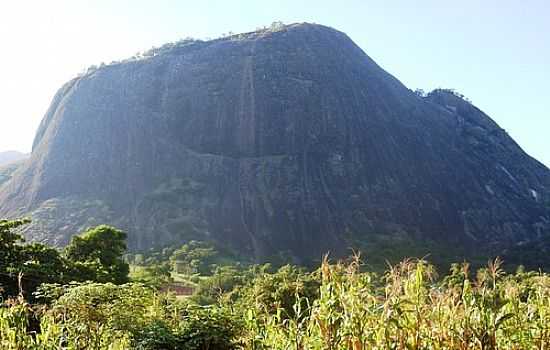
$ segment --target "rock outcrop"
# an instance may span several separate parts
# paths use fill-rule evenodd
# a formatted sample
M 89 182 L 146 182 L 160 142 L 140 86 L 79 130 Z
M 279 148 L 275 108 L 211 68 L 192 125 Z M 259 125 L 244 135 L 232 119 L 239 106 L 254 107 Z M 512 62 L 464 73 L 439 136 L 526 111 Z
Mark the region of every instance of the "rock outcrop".
M 495 122 L 474 106 L 450 91 L 438 90 L 420 97 L 378 66 L 343 33 L 320 25 L 297 24 L 210 41 L 187 41 L 159 50 L 149 57 L 105 66 L 66 83 L 57 93 L 37 132 L 31 159 L 15 171 L 11 179 L 0 187 L 0 216 L 16 217 L 30 214 L 34 220 L 25 233 L 30 238 L 60 245 L 84 227 L 101 223 L 114 224 L 128 231 L 131 248 L 140 249 L 198 238 L 218 240 L 260 259 L 283 251 L 299 259 L 317 258 L 326 251 L 344 255 L 352 242 L 365 241 L 372 235 L 405 235 L 419 242 L 433 241 L 453 247 L 499 250 L 521 241 L 527 241 L 547 230 L 550 224 L 550 170 L 526 154 Z

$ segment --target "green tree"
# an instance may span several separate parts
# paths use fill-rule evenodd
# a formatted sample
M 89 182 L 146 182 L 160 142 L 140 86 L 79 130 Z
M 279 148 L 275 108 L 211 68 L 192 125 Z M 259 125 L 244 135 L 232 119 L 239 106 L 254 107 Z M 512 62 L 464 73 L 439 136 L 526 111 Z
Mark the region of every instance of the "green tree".
M 63 283 L 66 276 L 67 267 L 64 259 L 56 249 L 38 243 L 24 244 L 24 238 L 15 231 L 31 221 L 27 219 L 10 221 L 6 220 L 0 220 L 0 287 L 4 296 L 13 296 L 22 292 L 26 298 L 32 298 L 32 294 L 40 284 L 47 282 L 54 283 Z
M 23 242 L 23 237 L 20 235 L 14 232 L 14 230 L 29 222 L 28 220 L 16 220 L 12 221 L 4 220 L 0 220 L 0 289 L 4 295 L 12 295 L 17 294 L 18 290 L 17 285 L 17 278 L 18 272 L 16 268 L 21 260 L 19 243 Z
M 77 280 L 92 280 L 105 283 L 110 282 L 118 284 L 126 283 L 128 281 L 129 265 L 123 260 L 123 255 L 126 250 L 126 233 L 112 227 L 106 225 L 102 225 L 90 229 L 80 235 L 73 237 L 70 243 L 65 249 L 65 255 L 67 259 L 73 263 L 73 271 L 72 276 Z
M 248 285 L 237 291 L 245 305 L 254 305 L 258 308 L 257 312 L 268 314 L 274 314 L 280 311 L 283 318 L 291 318 L 297 316 L 295 306 L 299 303 L 302 310 L 306 308 L 307 300 L 316 300 L 319 296 L 319 289 L 321 282 L 318 273 L 308 273 L 304 269 L 291 265 L 285 265 L 280 268 L 274 273 L 270 273 L 260 272 Z
M 32 299 L 33 292 L 43 283 L 64 283 L 68 282 L 68 265 L 66 261 L 57 249 L 38 243 L 34 243 L 20 246 L 20 252 L 19 263 L 17 267 L 18 272 L 22 273 L 22 277 L 21 286 L 27 299 Z
M 196 273 L 203 275 L 211 275 L 213 271 L 213 265 L 217 263 L 219 259 L 219 253 L 210 243 L 197 241 L 193 240 L 174 251 L 170 258 L 176 272 L 189 274 Z
M 154 264 L 143 266 L 135 266 L 131 274 L 132 281 L 137 282 L 143 283 L 154 288 L 159 289 L 169 283 L 173 282 L 173 279 L 171 275 L 171 265 L 167 262 L 162 263 Z

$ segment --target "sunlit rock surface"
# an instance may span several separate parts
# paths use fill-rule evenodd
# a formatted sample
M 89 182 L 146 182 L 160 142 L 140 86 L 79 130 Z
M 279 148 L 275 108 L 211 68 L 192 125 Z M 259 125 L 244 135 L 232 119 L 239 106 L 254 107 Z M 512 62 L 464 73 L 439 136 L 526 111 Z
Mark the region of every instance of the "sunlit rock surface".
M 372 235 L 404 235 L 422 244 L 428 240 L 454 247 L 495 250 L 536 237 L 549 228 L 550 171 L 523 151 L 493 120 L 468 102 L 445 90 L 420 97 L 378 66 L 343 33 L 321 25 L 299 24 L 211 41 L 189 41 L 170 46 L 150 57 L 105 66 L 64 84 L 55 97 L 37 133 L 31 159 L 20 166 L 0 188 L 0 215 L 5 217 L 32 216 L 34 220 L 25 233 L 30 238 L 61 245 L 81 229 L 100 223 L 114 224 L 128 231 L 131 248 L 142 249 L 195 239 L 214 239 L 260 259 L 282 252 L 299 260 L 315 258 L 328 251 L 335 255 L 347 254 L 353 242 L 367 242 Z

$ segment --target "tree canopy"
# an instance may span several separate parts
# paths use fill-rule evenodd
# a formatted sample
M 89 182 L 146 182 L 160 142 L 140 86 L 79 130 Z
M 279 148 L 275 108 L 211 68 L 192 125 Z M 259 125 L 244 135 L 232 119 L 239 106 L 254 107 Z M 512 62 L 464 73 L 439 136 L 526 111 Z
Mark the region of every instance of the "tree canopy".
M 90 229 L 79 236 L 75 236 L 65 250 L 64 254 L 55 248 L 39 243 L 25 244 L 24 237 L 16 231 L 31 221 L 27 219 L 21 220 L 0 220 L 0 291 L 3 296 L 13 296 L 21 294 L 28 299 L 32 299 L 32 293 L 43 283 L 67 283 L 73 281 L 81 282 L 85 281 L 108 282 L 119 284 L 127 282 L 129 268 L 122 258 L 126 248 L 126 233 L 109 226 L 100 226 Z
M 92 277 L 91 280 L 96 280 L 100 282 L 110 282 L 120 284 L 128 281 L 129 266 L 123 259 L 123 255 L 127 249 L 126 244 L 126 233 L 110 226 L 105 225 L 101 225 L 88 230 L 80 235 L 73 237 L 70 243 L 65 249 L 65 254 L 67 258 L 75 263 L 76 270 L 86 276 Z

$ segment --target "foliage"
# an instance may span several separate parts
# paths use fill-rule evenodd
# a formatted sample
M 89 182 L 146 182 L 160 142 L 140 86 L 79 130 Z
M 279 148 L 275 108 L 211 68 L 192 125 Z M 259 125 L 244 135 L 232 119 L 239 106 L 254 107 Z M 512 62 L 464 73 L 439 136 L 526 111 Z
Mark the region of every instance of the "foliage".
M 256 314 L 271 315 L 279 312 L 281 317 L 284 319 L 296 317 L 296 307 L 303 309 L 307 307 L 306 302 L 316 300 L 319 296 L 320 277 L 318 273 L 308 273 L 302 269 L 291 265 L 287 265 L 280 268 L 274 273 L 268 273 L 264 270 L 256 274 L 255 278 L 247 285 L 239 291 L 241 300 L 247 305 L 254 305 Z
M 258 266 L 224 265 L 216 249 L 204 244 L 193 244 L 180 251 L 168 249 L 153 259 L 135 256 L 133 260 L 143 262 L 144 283 L 68 283 L 78 267 L 96 279 L 120 282 L 125 234 L 103 225 L 74 239 L 64 256 L 54 249 L 38 244 L 26 245 L 15 231 L 27 222 L 22 221 L 0 221 L 0 265 L 3 287 L 10 290 L 0 307 L 0 349 L 111 349 L 173 350 L 182 349 L 307 349 L 311 350 L 416 349 L 465 349 L 478 350 L 546 349 L 550 344 L 550 275 L 519 268 L 514 274 L 506 274 L 499 258 L 474 272 L 467 263 L 452 264 L 448 274 L 439 279 L 435 267 L 423 260 L 408 259 L 389 267 L 382 275 L 367 270 L 367 266 L 356 256 L 347 262 L 330 263 L 326 258 L 317 271 L 309 272 L 290 264 L 273 271 L 269 265 Z M 215 263 L 194 266 L 211 266 L 203 270 L 207 275 L 192 275 L 198 281 L 195 295 L 190 298 L 178 298 L 159 289 L 165 279 L 154 280 L 154 273 L 167 277 L 170 271 L 168 256 L 177 256 L 190 264 L 193 260 L 202 259 Z M 17 293 L 20 287 L 27 288 L 32 280 L 36 291 L 32 300 L 43 304 L 29 304 L 29 298 Z M 60 283 L 43 284 L 46 280 Z
M 436 88 L 427 94 L 426 96 L 428 96 L 440 94 L 448 94 L 452 95 L 469 103 L 472 104 L 472 101 L 462 94 L 454 89 L 446 88 Z
M 418 88 L 414 90 L 414 92 L 418 97 L 422 97 L 423 98 L 427 96 L 427 93 L 422 89 Z
M 241 288 L 245 286 L 253 284 L 257 276 L 264 273 L 271 266 L 267 265 L 260 266 L 256 265 L 247 268 L 240 268 L 237 266 L 227 266 L 217 267 L 212 275 L 199 278 L 195 292 L 192 298 L 193 301 L 202 305 L 214 304 L 222 298 L 234 301 L 237 296 L 242 292 Z
M 156 293 L 152 288 L 139 284 L 116 285 L 112 284 L 87 283 L 62 286 L 58 285 L 50 285 L 41 289 L 41 295 L 56 299 L 50 307 L 33 307 L 20 298 L 7 301 L 0 310 L 0 343 L 3 349 L 219 349 L 233 349 L 242 328 L 232 312 L 219 306 L 201 307 L 179 301 L 169 295 Z M 29 323 L 36 313 L 40 318 L 40 332 L 29 331 Z
M 31 296 L 33 291 L 43 283 L 61 283 L 67 280 L 68 268 L 69 263 L 64 259 L 56 249 L 37 243 L 33 243 L 27 245 L 21 246 L 21 259 L 22 263 L 17 270 L 22 276 L 22 282 L 20 286 L 27 296 Z
M 169 283 L 173 282 L 173 278 L 171 274 L 171 268 L 170 263 L 166 262 L 162 263 L 148 265 L 144 266 L 133 266 L 130 275 L 131 280 L 136 282 L 140 282 L 148 285 L 158 289 Z
M 198 241 L 192 240 L 172 252 L 169 259 L 176 273 L 185 274 L 199 274 L 205 276 L 212 275 L 219 266 L 232 266 L 240 263 L 241 259 L 228 249 L 219 246 L 215 246 L 209 242 Z
M 67 283 L 71 281 L 88 281 L 122 283 L 127 281 L 128 271 L 128 266 L 122 259 L 125 248 L 125 234 L 111 227 L 101 226 L 89 230 L 80 237 L 75 237 L 66 250 L 66 255 L 61 254 L 58 250 L 39 243 L 24 244 L 24 238 L 16 231 L 31 221 L 26 219 L 12 221 L 0 220 L 0 290 L 4 297 L 16 296 L 20 294 L 24 295 L 29 301 L 33 301 L 33 293 L 42 283 Z
M 541 268 L 548 270 L 550 267 L 550 231 L 543 232 L 537 237 L 529 241 L 517 244 L 509 248 L 504 255 L 504 259 L 509 263 L 517 265 L 521 265 L 528 269 L 534 270 Z
M 467 264 L 454 265 L 450 276 L 437 283 L 433 267 L 424 261 L 407 260 L 390 268 L 383 277 L 384 289 L 378 289 L 374 274 L 360 272 L 361 263 L 358 259 L 347 265 L 340 264 L 332 265 L 326 261 L 321 265 L 322 281 L 319 298 L 311 303 L 311 307 L 305 310 L 297 303 L 295 307 L 299 316 L 284 320 L 278 311 L 265 320 L 251 314 L 246 318 L 250 336 L 245 341 L 248 349 L 432 349 L 544 349 L 550 344 L 550 275 L 519 272 L 515 275 L 505 276 L 498 259 L 489 263 L 487 268 L 480 269 L 474 279 L 470 279 Z
M 205 242 L 191 241 L 189 243 L 185 244 L 180 248 L 174 251 L 170 259 L 174 266 L 174 270 L 178 273 L 183 273 L 187 274 L 198 273 L 202 275 L 208 275 L 212 273 L 212 265 L 216 263 L 219 257 L 219 253 L 212 245 Z
M 91 229 L 78 236 L 74 236 L 69 244 L 65 249 L 65 254 L 67 258 L 75 263 L 74 267 L 73 275 L 78 276 L 84 276 L 79 280 L 90 280 L 102 282 L 110 282 L 120 284 L 128 281 L 129 265 L 124 261 L 123 256 L 126 250 L 126 233 L 109 226 L 103 225 Z
M 242 328 L 236 317 L 228 309 L 217 307 L 200 307 L 192 305 L 185 310 L 182 316 L 182 320 L 177 332 L 180 344 L 180 349 L 198 350 L 207 349 L 230 350 L 235 348 L 235 343 L 239 335 Z
M 66 263 L 57 250 L 41 244 L 36 243 L 25 245 L 23 237 L 15 231 L 31 221 L 26 219 L 12 221 L 0 220 L 0 285 L 3 296 L 15 296 L 24 292 L 26 296 L 30 296 L 32 292 L 42 283 L 47 282 L 59 282 L 63 279 L 66 272 Z
M 366 257 L 363 268 L 372 271 L 380 273 L 384 273 L 387 268 L 388 264 L 397 264 L 407 258 L 429 259 L 432 264 L 440 271 L 444 271 L 449 269 L 454 262 L 467 260 L 475 268 L 483 267 L 486 263 L 486 258 L 480 258 L 480 256 L 491 256 L 491 252 L 480 247 L 474 251 L 466 247 L 458 245 L 454 246 L 443 242 L 428 238 L 420 240 L 418 238 L 408 234 L 393 232 L 395 233 L 377 234 L 370 234 L 364 237 L 353 236 L 348 238 L 350 246 L 354 247 L 354 251 L 358 252 L 362 256 Z
M 201 282 L 204 292 L 210 287 L 214 288 L 217 283 L 226 276 L 228 280 L 237 275 L 248 265 L 247 259 L 237 255 L 231 250 L 225 247 L 208 242 L 192 240 L 180 246 L 171 246 L 133 254 L 125 254 L 125 260 L 130 264 L 131 272 L 130 277 L 134 281 L 155 285 L 158 289 L 174 282 L 186 285 L 195 285 Z
M 149 350 L 162 349 L 166 350 L 177 349 L 179 345 L 179 340 L 170 327 L 163 321 L 159 320 L 155 320 L 140 330 L 135 336 L 135 348 L 142 350 Z
M 550 276 L 520 269 L 514 274 L 505 274 L 498 259 L 474 273 L 470 272 L 468 264 L 454 264 L 448 276 L 438 279 L 433 266 L 422 260 L 406 260 L 389 268 L 383 276 L 363 271 L 362 261 L 356 258 L 349 263 L 330 264 L 326 259 L 316 273 L 307 273 L 294 267 L 285 267 L 273 273 L 258 268 L 241 271 L 242 275 L 255 274 L 247 284 L 229 292 L 237 299 L 233 302 L 222 297 L 218 303 L 204 307 L 160 293 L 149 287 L 139 284 L 116 285 L 95 283 L 45 287 L 42 294 L 54 300 L 49 307 L 31 306 L 21 298 L 8 300 L 0 310 L 0 345 L 5 349 L 289 349 L 545 349 L 550 343 Z M 33 317 L 40 321 L 40 331 L 32 330 Z M 315 283 L 316 287 L 307 292 L 309 283 Z M 260 283 L 254 293 L 253 283 Z
M 180 320 L 177 326 L 173 327 L 161 320 L 156 320 L 145 327 L 134 336 L 134 343 L 137 349 L 145 349 L 149 350 L 158 349 L 184 349 L 189 350 L 216 349 L 223 350 L 235 349 L 235 343 L 239 337 L 242 328 L 239 321 L 235 317 L 229 310 L 215 306 L 206 307 L 202 307 L 194 305 L 188 305 L 180 315 Z

